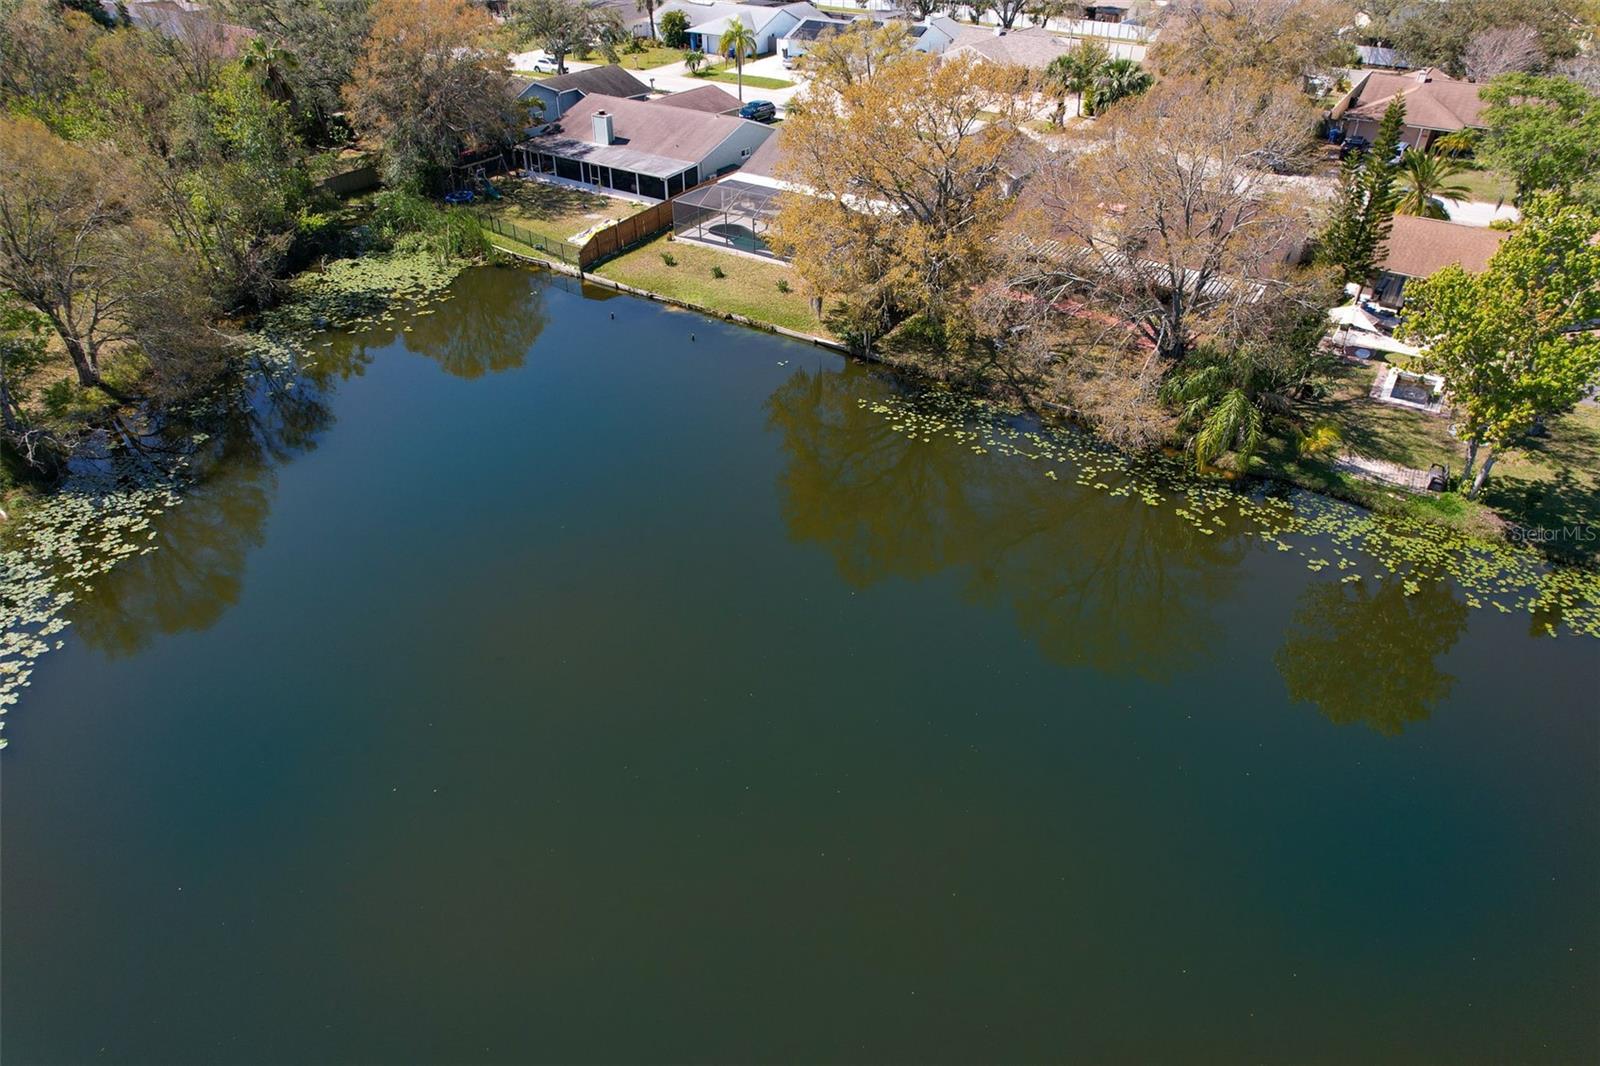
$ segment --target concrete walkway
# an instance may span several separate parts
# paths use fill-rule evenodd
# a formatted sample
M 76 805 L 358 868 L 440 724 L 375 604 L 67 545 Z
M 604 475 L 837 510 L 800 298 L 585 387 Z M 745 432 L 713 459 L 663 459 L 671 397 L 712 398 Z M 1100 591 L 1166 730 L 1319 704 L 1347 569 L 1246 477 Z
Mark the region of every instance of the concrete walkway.
M 1418 493 L 1428 491 L 1429 473 L 1390 462 L 1361 456 L 1351 452 L 1346 452 L 1333 462 L 1334 468 L 1365 480 L 1391 485 Z

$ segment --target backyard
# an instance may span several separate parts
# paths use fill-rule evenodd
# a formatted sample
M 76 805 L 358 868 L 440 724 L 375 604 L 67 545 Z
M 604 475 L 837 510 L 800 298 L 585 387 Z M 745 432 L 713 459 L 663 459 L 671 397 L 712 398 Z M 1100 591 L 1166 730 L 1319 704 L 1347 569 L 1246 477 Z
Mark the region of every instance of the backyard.
M 580 189 L 528 180 L 510 179 L 496 182 L 503 198 L 490 206 L 491 212 L 499 218 L 547 239 L 581 245 L 593 229 L 636 213 L 644 206 L 632 201 L 596 194 Z
M 1469 199 L 1489 203 L 1510 203 L 1515 196 L 1516 188 L 1513 180 L 1497 171 L 1469 164 L 1466 168 L 1451 177 L 1451 181 L 1469 189 Z
M 600 276 L 684 302 L 810 334 L 830 336 L 829 330 L 812 312 L 809 299 L 799 291 L 798 280 L 789 268 L 681 241 L 669 241 L 664 235 L 603 264 L 595 272 Z M 791 290 L 781 291 L 780 283 Z M 725 275 L 717 278 L 716 269 Z
M 1269 448 L 1262 456 L 1263 463 L 1299 481 L 1347 495 L 1373 506 L 1398 505 L 1445 518 L 1458 525 L 1483 531 L 1500 521 L 1553 531 L 1582 526 L 1600 529 L 1600 404 L 1589 402 L 1550 422 L 1547 435 L 1526 440 L 1520 447 L 1501 453 L 1479 503 L 1451 495 L 1413 496 L 1355 480 L 1323 462 L 1293 455 L 1287 447 Z M 1445 465 L 1454 477 L 1461 474 L 1465 446 L 1450 433 L 1451 418 L 1374 401 L 1368 395 L 1376 375 L 1385 371 L 1389 364 L 1377 363 L 1368 366 L 1340 365 L 1328 396 L 1305 407 L 1309 423 L 1328 423 L 1337 428 L 1346 449 L 1364 457 L 1424 470 L 1434 463 Z M 1600 544 L 1568 539 L 1564 547 L 1589 557 L 1600 551 Z

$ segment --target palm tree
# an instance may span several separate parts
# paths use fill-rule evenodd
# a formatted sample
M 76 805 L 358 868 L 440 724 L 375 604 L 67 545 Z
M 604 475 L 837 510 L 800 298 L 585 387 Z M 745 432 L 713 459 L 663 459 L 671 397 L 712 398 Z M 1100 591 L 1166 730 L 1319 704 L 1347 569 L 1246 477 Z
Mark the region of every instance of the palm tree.
M 1432 150 L 1450 158 L 1459 158 L 1474 153 L 1480 139 L 1478 131 L 1469 127 L 1465 127 L 1459 130 L 1443 135 L 1432 143 Z
M 657 32 L 654 15 L 657 0 L 637 0 L 637 10 L 646 12 L 649 20 L 649 31 L 652 41 L 656 40 Z
M 1097 41 L 1085 40 L 1071 52 L 1062 57 L 1067 90 L 1079 96 L 1078 112 L 1080 116 L 1092 114 L 1095 108 L 1094 93 L 1095 82 L 1103 69 L 1110 61 L 1110 51 Z
M 293 70 L 299 65 L 295 55 L 257 35 L 250 38 L 240 56 L 240 66 L 259 78 L 262 86 L 269 96 L 281 102 L 291 101 L 292 95 L 284 73 Z
M 690 74 L 697 74 L 701 67 L 706 64 L 707 58 L 704 53 L 696 49 L 688 52 L 684 58 L 684 65 Z
M 1052 59 L 1040 76 L 1039 83 L 1040 92 L 1048 99 L 1053 100 L 1055 105 L 1051 121 L 1051 125 L 1060 126 L 1063 122 L 1067 97 L 1071 91 L 1070 87 L 1071 69 L 1070 56 L 1063 54 Z
M 1401 195 L 1395 209 L 1398 213 L 1446 220 L 1450 216 L 1440 201 L 1446 199 L 1462 199 L 1471 194 L 1465 185 L 1452 181 L 1464 168 L 1459 164 L 1431 153 L 1408 151 L 1403 156 L 1400 166 Z
M 1103 65 L 1093 80 L 1092 108 L 1097 113 L 1124 98 L 1141 94 L 1150 88 L 1154 81 L 1153 76 L 1142 69 L 1136 61 L 1125 58 L 1112 59 Z
M 742 66 L 746 58 L 755 55 L 758 43 L 752 29 L 740 19 L 736 19 L 722 35 L 718 45 L 719 53 L 726 56 L 731 54 L 735 61 L 738 75 L 738 90 L 739 98 L 742 102 Z
M 1197 465 L 1208 466 L 1230 450 L 1236 454 L 1235 467 L 1242 472 L 1264 440 L 1270 423 L 1288 421 L 1293 412 L 1295 397 L 1314 388 L 1319 366 L 1313 359 L 1293 359 L 1271 349 L 1240 349 L 1227 353 L 1205 346 L 1169 374 L 1160 389 L 1161 400 L 1179 407 L 1181 425 L 1193 430 L 1191 445 Z

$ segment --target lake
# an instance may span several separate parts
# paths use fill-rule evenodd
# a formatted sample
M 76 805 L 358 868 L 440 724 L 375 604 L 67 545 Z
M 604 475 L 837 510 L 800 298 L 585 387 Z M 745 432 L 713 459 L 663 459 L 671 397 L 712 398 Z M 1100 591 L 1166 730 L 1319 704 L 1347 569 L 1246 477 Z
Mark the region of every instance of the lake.
M 3 773 L 3 1049 L 7 1062 L 1032 1061 L 1593 1061 L 1600 1052 L 1600 641 L 1470 603 L 1453 583 L 1352 580 L 1228 524 L 1205 532 L 1176 513 L 966 438 L 905 430 L 906 385 L 825 350 L 517 269 L 469 271 L 431 312 L 333 339 L 316 376 L 223 441 L 224 457 L 182 504 L 154 521 L 159 548 L 101 577 L 9 716 Z

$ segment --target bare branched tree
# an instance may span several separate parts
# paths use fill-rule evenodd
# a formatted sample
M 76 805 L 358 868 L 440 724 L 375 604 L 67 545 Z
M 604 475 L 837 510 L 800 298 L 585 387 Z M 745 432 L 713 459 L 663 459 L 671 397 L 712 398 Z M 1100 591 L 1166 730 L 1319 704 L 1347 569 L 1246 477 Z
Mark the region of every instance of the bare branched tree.
M 1353 9 L 1342 0 L 1173 0 L 1161 17 L 1159 37 L 1148 58 L 1163 76 L 1226 78 L 1242 70 L 1255 70 L 1280 80 L 1303 79 L 1354 64 L 1354 51 L 1339 32 L 1353 21 Z
M 1546 57 L 1537 32 L 1532 26 L 1515 25 L 1486 29 L 1473 38 L 1464 51 L 1462 59 L 1465 75 L 1474 82 L 1486 82 L 1501 74 L 1537 70 L 1545 64 Z
M 1245 337 L 1264 320 L 1263 305 L 1289 295 L 1311 214 L 1261 163 L 1294 159 L 1308 150 L 1311 117 L 1304 97 L 1292 88 L 1251 74 L 1226 81 L 1167 81 L 1146 97 L 1109 113 L 1104 139 L 1070 156 L 1058 154 L 1033 181 L 1027 204 L 1011 222 L 1011 284 L 1076 318 L 1082 328 L 1098 329 L 1097 342 L 1144 348 L 1152 361 L 1177 361 L 1201 339 L 1231 341 Z

